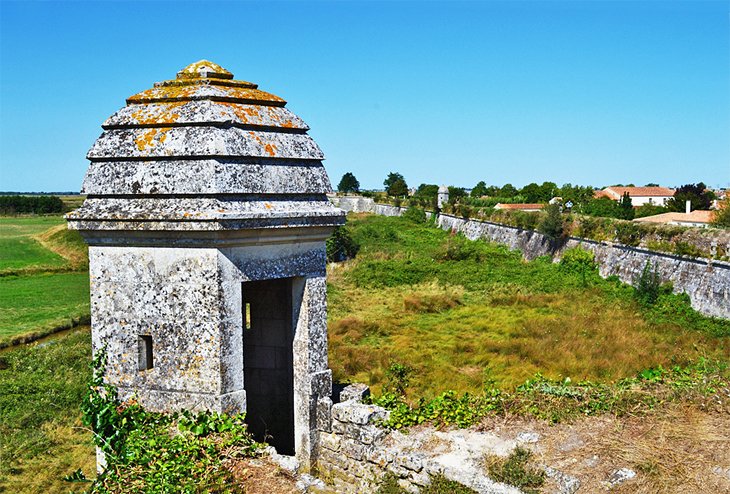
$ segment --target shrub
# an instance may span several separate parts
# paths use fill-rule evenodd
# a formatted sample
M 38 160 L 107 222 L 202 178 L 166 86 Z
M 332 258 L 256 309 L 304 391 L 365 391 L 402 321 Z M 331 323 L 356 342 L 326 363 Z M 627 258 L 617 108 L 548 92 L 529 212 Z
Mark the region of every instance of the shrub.
M 538 230 L 542 233 L 554 239 L 558 239 L 564 237 L 564 225 L 559 204 L 556 203 L 547 205 L 544 209 L 546 214 L 538 226 Z
M 660 278 L 655 264 L 653 270 L 649 261 L 647 261 L 640 275 L 638 275 L 634 281 L 635 293 L 636 298 L 642 305 L 649 306 L 653 305 L 659 297 L 661 284 Z
M 616 239 L 622 244 L 635 247 L 638 246 L 641 240 L 641 234 L 638 225 L 628 222 L 616 222 L 615 227 Z
M 597 267 L 595 261 L 595 257 L 593 252 L 584 249 L 580 247 L 576 247 L 574 248 L 568 249 L 564 252 L 560 262 L 560 267 L 564 272 L 568 272 L 580 275 L 584 286 L 586 283 L 588 274 L 596 271 Z
M 352 237 L 351 231 L 344 225 L 336 228 L 331 236 L 326 240 L 327 262 L 340 262 L 355 257 L 359 249 L 359 245 Z
M 410 384 L 410 375 L 413 371 L 412 367 L 396 362 L 392 362 L 386 372 L 386 377 L 388 381 L 385 387 L 387 391 L 395 394 L 402 397 L 405 393 L 406 388 L 408 388 Z
M 94 372 L 82 408 L 84 424 L 92 428 L 95 444 L 106 454 L 107 466 L 94 483 L 91 492 L 100 494 L 150 492 L 227 492 L 226 487 L 233 482 L 232 473 L 222 465 L 228 459 L 252 456 L 260 446 L 248 434 L 242 416 L 231 416 L 209 412 L 169 414 L 147 412 L 134 401 L 118 402 L 116 388 L 104 383 L 106 349 L 101 349 L 94 359 Z M 81 479 L 83 474 L 77 471 L 67 477 L 73 480 Z
M 487 458 L 487 467 L 490 476 L 493 480 L 517 487 L 523 492 L 527 494 L 535 494 L 539 492 L 539 488 L 543 485 L 546 475 L 544 471 L 528 468 L 527 464 L 532 455 L 532 452 L 518 446 L 513 451 L 506 459 L 493 456 Z
M 417 224 L 422 224 L 427 222 L 427 217 L 426 212 L 422 209 L 417 207 L 411 206 L 402 214 L 402 217 Z
M 676 255 L 681 256 L 685 256 L 698 257 L 702 255 L 702 252 L 695 246 L 686 242 L 681 241 L 677 241 L 674 245 L 673 251 Z
M 473 260 L 478 261 L 482 260 L 482 251 L 477 242 L 474 242 L 467 239 L 462 235 L 452 235 L 440 249 L 438 256 L 441 259 L 447 261 L 456 261 Z

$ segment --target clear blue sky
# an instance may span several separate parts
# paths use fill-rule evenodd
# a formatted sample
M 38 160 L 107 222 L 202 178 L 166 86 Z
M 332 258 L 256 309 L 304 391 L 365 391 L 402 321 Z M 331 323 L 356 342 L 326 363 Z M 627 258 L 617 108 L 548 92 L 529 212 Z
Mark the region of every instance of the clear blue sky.
M 124 105 L 125 98 L 170 77 L 187 64 L 205 57 L 290 102 L 288 106 L 305 120 L 328 158 L 325 164 L 335 186 L 344 172 L 353 171 L 365 188 L 380 187 L 388 171 L 400 171 L 413 187 L 422 182 L 472 186 L 478 181 L 520 186 L 532 181 L 600 185 L 623 183 L 675 185 L 702 180 L 711 185 L 730 186 L 730 2 L 347 2 L 15 2 L 0 0 L 0 190 L 46 191 L 79 189 L 88 164 L 84 155 L 101 132 L 100 123 Z

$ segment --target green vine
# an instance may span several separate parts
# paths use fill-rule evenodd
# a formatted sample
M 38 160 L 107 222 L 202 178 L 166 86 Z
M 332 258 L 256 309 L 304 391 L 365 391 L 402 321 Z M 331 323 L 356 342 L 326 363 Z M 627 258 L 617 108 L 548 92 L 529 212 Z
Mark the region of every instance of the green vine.
M 241 458 L 255 456 L 262 446 L 254 441 L 248 431 L 242 414 L 234 416 L 205 411 L 196 414 L 188 411 L 170 414 L 149 412 L 134 400 L 119 402 L 115 387 L 104 382 L 106 363 L 106 348 L 97 352 L 93 360 L 93 374 L 82 408 L 82 421 L 93 430 L 95 444 L 106 454 L 106 469 L 94 480 L 91 493 L 164 493 L 235 492 L 235 482 L 230 466 L 231 462 Z M 82 481 L 86 478 L 80 470 L 66 477 L 68 481 Z

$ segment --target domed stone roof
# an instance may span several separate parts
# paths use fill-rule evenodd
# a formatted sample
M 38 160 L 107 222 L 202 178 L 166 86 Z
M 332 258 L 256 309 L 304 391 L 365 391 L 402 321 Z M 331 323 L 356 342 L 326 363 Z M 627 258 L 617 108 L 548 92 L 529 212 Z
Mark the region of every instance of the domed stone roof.
M 305 122 L 286 108 L 286 102 L 278 96 L 259 90 L 256 84 L 233 79 L 233 74 L 214 63 L 203 60 L 182 68 L 175 79 L 156 83 L 154 87 L 129 97 L 125 106 L 101 124 L 104 130 L 87 154 L 90 164 L 80 192 L 89 195 L 81 208 L 67 215 L 71 228 L 83 230 L 216 230 L 310 226 L 333 226 L 343 223 L 343 213 L 331 205 L 324 194 L 331 192 L 331 185 L 322 163 L 324 154 L 307 132 L 309 128 Z

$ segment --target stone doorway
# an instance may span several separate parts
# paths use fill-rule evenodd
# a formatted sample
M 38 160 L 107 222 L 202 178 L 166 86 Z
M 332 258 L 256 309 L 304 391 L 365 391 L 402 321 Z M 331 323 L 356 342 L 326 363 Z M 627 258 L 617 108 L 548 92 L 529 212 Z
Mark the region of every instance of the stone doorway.
M 293 345 L 294 329 L 292 309 L 292 278 L 246 282 L 242 284 L 244 388 L 246 392 L 246 421 L 256 440 L 269 442 L 281 454 L 294 455 L 294 406 Z

